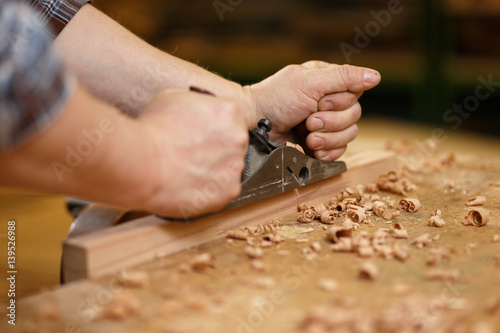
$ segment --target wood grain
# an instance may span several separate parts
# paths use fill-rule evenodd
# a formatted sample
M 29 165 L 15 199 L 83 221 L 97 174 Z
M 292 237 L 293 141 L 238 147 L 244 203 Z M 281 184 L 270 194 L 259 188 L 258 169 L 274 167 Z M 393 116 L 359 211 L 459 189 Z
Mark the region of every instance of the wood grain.
M 301 202 L 312 204 L 328 200 L 345 187 L 370 182 L 379 175 L 395 168 L 397 160 L 394 153 L 386 151 L 368 151 L 344 158 L 348 171 L 338 176 L 238 208 L 197 219 L 190 223 L 167 221 L 152 215 L 97 232 L 68 239 L 64 244 L 64 254 L 63 264 L 66 281 L 88 278 L 94 278 L 115 272 L 120 269 L 134 266 L 225 236 L 228 231 L 243 226 L 252 226 L 268 222 L 276 218 L 283 218 L 297 213 L 296 205 Z

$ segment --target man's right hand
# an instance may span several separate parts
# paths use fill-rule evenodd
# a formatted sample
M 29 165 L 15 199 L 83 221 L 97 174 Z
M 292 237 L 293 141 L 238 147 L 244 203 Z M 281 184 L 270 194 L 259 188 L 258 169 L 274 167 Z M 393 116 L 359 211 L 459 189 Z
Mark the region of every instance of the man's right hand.
M 242 100 L 219 98 L 208 95 L 179 90 L 168 90 L 158 94 L 145 109 L 138 120 L 146 130 L 147 141 L 154 145 L 155 156 L 148 160 L 155 161 L 152 165 L 144 165 L 144 171 L 150 175 L 146 178 L 152 184 L 151 197 L 146 199 L 146 206 L 153 212 L 175 218 L 187 218 L 220 210 L 239 195 L 241 188 L 241 176 L 244 166 L 244 159 L 248 145 L 248 130 L 254 127 L 256 123 L 255 112 Z

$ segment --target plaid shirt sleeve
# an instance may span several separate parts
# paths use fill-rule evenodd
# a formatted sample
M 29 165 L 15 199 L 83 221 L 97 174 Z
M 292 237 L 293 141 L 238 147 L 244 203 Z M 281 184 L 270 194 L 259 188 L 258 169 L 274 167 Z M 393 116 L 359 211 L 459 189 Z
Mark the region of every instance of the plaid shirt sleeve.
M 25 0 L 37 11 L 41 14 L 41 21 L 43 25 L 47 27 L 47 31 L 55 38 L 63 29 L 80 8 L 87 3 L 91 3 L 91 0 Z
M 40 22 L 34 12 L 25 4 L 14 1 L 1 1 L 0 6 L 0 152 L 14 148 L 27 138 L 39 132 L 50 125 L 54 117 L 60 113 L 68 99 L 72 95 L 74 81 L 63 68 L 61 60 L 53 50 L 51 46 L 52 40 L 45 30 L 40 28 Z

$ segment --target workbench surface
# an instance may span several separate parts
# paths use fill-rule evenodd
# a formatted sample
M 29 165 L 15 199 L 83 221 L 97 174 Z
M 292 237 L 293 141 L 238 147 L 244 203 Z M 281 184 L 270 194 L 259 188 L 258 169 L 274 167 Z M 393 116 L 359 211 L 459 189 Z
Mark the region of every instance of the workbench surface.
M 277 232 L 285 241 L 263 249 L 262 266 L 254 267 L 245 251 L 247 241 L 222 239 L 128 270 L 137 280 L 124 280 L 118 273 L 92 281 L 77 282 L 18 301 L 16 326 L 7 325 L 5 318 L 0 324 L 1 332 L 276 332 L 337 332 L 448 332 L 497 332 L 500 325 L 500 243 L 496 239 L 500 233 L 500 160 L 475 154 L 455 154 L 456 162 L 441 164 L 440 159 L 450 157 L 447 152 L 428 150 L 394 141 L 392 147 L 398 151 L 404 164 L 415 169 L 408 177 L 419 187 L 406 196 L 420 199 L 423 207 L 415 213 L 405 212 L 389 221 L 374 215 L 354 233 L 365 231 L 369 235 L 381 228 L 392 230 L 392 224 L 398 222 L 408 230 L 409 239 L 395 239 L 389 234 L 387 242 L 408 246 L 411 256 L 408 260 L 387 259 L 377 252 L 370 258 L 362 258 L 355 253 L 334 252 L 323 223 L 316 221 L 307 224 L 295 221 L 297 216 L 281 220 Z M 465 206 L 465 200 L 478 195 L 488 198 L 483 207 L 491 213 L 488 225 L 481 227 L 465 226 L 462 219 L 472 207 Z M 185 264 L 197 255 L 210 252 L 215 258 L 215 268 L 192 270 Z M 373 279 L 360 278 L 359 269 L 366 262 L 372 262 L 380 271 Z M 430 227 L 427 222 L 432 212 L 439 208 L 447 225 L 441 228 Z M 412 243 L 417 237 L 427 232 L 434 241 L 420 249 Z M 402 196 L 386 192 L 380 192 L 383 201 L 397 204 Z M 440 253 L 437 263 L 429 266 L 428 259 L 436 257 L 431 253 Z M 314 242 L 321 247 L 314 252 L 309 246 Z M 308 238 L 304 243 L 296 239 Z

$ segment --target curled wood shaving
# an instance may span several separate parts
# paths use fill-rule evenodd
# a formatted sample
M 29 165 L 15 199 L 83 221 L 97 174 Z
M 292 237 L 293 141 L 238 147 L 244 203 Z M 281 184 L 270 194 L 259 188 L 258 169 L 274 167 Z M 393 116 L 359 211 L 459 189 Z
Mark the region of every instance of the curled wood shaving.
M 313 209 L 307 209 L 301 213 L 297 219 L 298 222 L 306 223 L 310 223 L 311 222 L 315 219 L 316 215 L 316 211 Z
M 148 286 L 150 282 L 150 277 L 146 272 L 142 271 L 122 270 L 117 274 L 116 278 L 118 282 L 121 286 L 132 288 L 144 288 Z
M 372 262 L 371 261 L 367 261 L 363 263 L 359 267 L 358 271 L 360 279 L 373 280 L 377 278 L 379 274 L 379 270 L 377 266 Z
M 327 232 L 330 239 L 335 243 L 337 243 L 341 237 L 342 238 L 351 237 L 352 235 L 352 231 L 343 227 L 334 226 L 334 227 L 329 228 Z
M 327 210 L 326 206 L 322 203 L 315 205 L 312 208 L 312 209 L 315 213 L 315 218 L 320 218 L 323 212 L 327 211 Z
M 438 228 L 442 227 L 447 223 L 441 218 L 443 217 L 436 215 L 434 215 L 430 217 L 428 221 L 429 226 L 434 227 L 438 227 Z
M 391 213 L 386 205 L 386 204 L 381 201 L 375 201 L 373 204 L 373 210 L 377 216 L 381 217 L 387 220 L 389 220 L 393 218 L 393 214 Z
M 353 222 L 357 223 L 361 223 L 365 221 L 366 220 L 366 216 L 363 210 L 357 209 L 353 209 L 349 208 L 349 209 L 347 212 L 347 217 L 351 219 Z
M 327 210 L 323 212 L 322 213 L 320 216 L 320 221 L 323 223 L 329 224 L 333 224 L 338 214 L 336 211 Z
M 305 203 L 299 203 L 297 207 L 298 211 L 301 212 L 305 211 L 311 208 L 310 206 L 309 206 Z
M 474 197 L 467 199 L 466 204 L 468 206 L 483 206 L 486 201 L 486 197 L 482 196 L 477 196 L 475 197 Z
M 399 209 L 403 211 L 412 212 L 412 213 L 417 211 L 421 208 L 421 204 L 419 200 L 414 198 L 403 198 L 405 199 L 401 199 L 399 203 Z
M 340 252 L 351 252 L 353 251 L 353 247 L 352 240 L 350 237 L 340 237 L 337 242 L 331 246 L 331 248 L 333 251 Z
M 403 227 L 401 223 L 393 223 L 393 230 L 392 230 L 394 238 L 407 239 L 408 237 L 408 231 Z
M 494 236 L 493 234 L 492 241 L 492 242 L 496 243 L 499 242 L 500 238 L 500 235 L 496 234 Z
M 485 210 L 481 209 L 475 209 L 477 210 L 472 210 L 468 212 L 468 214 L 464 217 L 464 221 L 463 224 L 466 225 L 471 225 L 476 227 L 480 227 L 483 226 L 487 224 L 489 220 L 489 212 Z

